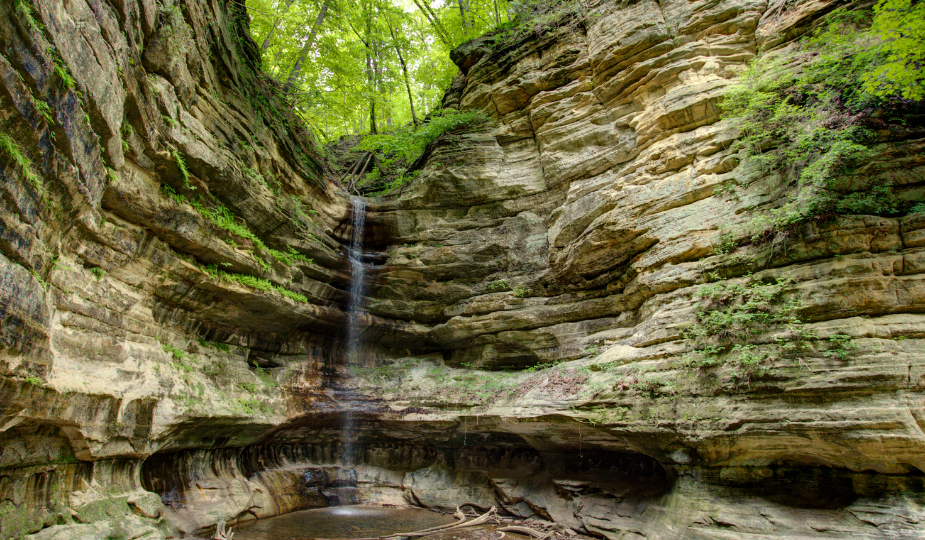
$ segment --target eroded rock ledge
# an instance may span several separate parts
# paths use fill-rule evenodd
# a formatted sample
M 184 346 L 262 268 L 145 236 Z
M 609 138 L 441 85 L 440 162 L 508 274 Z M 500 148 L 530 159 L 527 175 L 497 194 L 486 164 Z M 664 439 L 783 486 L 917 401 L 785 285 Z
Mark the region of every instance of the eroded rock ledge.
M 464 502 L 552 520 L 607 538 L 919 538 L 924 517 L 925 217 L 852 216 L 811 223 L 781 243 L 714 253 L 722 238 L 781 196 L 770 179 L 733 198 L 717 188 L 742 172 L 728 145 L 739 135 L 718 113 L 732 78 L 758 51 L 783 51 L 834 8 L 834 2 L 589 2 L 585 13 L 525 42 L 490 35 L 461 47 L 453 57 L 463 70 L 446 102 L 485 111 L 496 120 L 493 128 L 454 134 L 435 147 L 419 178 L 397 195 L 370 202 L 367 229 L 386 263 L 376 270 L 366 319 L 367 365 L 345 370 L 340 359 L 348 267 L 340 244 L 350 236 L 349 205 L 308 138 L 257 72 L 257 54 L 238 4 L 203 0 L 184 2 L 78 0 L 69 3 L 35 2 L 36 29 L 6 5 L 0 6 L 0 119 L 43 179 L 41 189 L 27 182 L 21 168 L 2 156 L 0 226 L 0 537 L 36 532 L 36 538 L 114 536 L 157 538 L 330 502 L 360 500 L 451 507 Z M 733 284 L 778 283 L 809 336 L 797 356 L 778 356 L 763 374 L 745 377 L 731 364 L 701 371 L 685 360 L 693 346 L 683 333 L 694 320 L 711 273 Z M 860 175 L 870 183 L 887 179 L 910 197 L 924 189 L 923 134 L 909 129 L 900 136 L 886 134 Z M 201 198 L 253 233 L 248 238 L 217 226 L 191 204 Z M 345 409 L 357 419 L 356 463 L 343 464 L 341 425 Z M 267 278 L 262 290 L 221 274 Z M 851 351 L 833 355 L 833 336 L 848 336 Z M 784 330 L 754 345 L 775 347 Z M 35 100 L 47 101 L 53 117 L 44 117 Z M 55 66 L 75 79 L 70 88 Z

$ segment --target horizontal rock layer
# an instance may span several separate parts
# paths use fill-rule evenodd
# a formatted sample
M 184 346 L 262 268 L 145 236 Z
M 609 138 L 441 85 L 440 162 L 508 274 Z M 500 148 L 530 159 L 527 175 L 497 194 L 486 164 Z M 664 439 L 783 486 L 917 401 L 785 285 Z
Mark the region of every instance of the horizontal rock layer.
M 485 36 L 455 51 L 463 73 L 448 101 L 484 111 L 496 120 L 494 127 L 462 133 L 435 147 L 421 175 L 400 194 L 372 204 L 369 219 L 396 238 L 369 305 L 375 315 L 404 321 L 422 349 L 394 351 L 397 361 L 360 372 L 367 392 L 395 406 L 427 407 L 432 418 L 477 417 L 521 418 L 511 430 L 537 448 L 576 449 L 576 425 L 593 425 L 581 442 L 585 447 L 646 454 L 677 471 L 691 466 L 754 486 L 789 465 L 822 467 L 834 474 L 868 474 L 911 479 L 923 471 L 925 287 L 921 259 L 923 217 L 841 216 L 811 223 L 759 245 L 748 242 L 748 223 L 787 195 L 777 174 L 756 179 L 730 148 L 739 135 L 733 123 L 721 117 L 721 102 L 736 77 L 759 52 L 771 56 L 792 49 L 797 38 L 824 23 L 835 3 L 639 2 L 629 5 L 593 1 L 544 33 L 519 41 L 503 33 Z M 709 292 L 717 286 L 741 288 L 777 283 L 780 302 L 796 322 L 762 336 L 738 335 L 732 341 L 763 366 L 753 371 L 728 353 L 718 366 L 697 367 L 689 330 L 710 307 Z M 923 186 L 922 131 L 882 132 L 874 155 L 850 181 L 861 187 L 892 182 L 902 197 L 920 199 Z M 641 527 L 641 511 L 614 528 L 655 537 L 884 535 L 887 529 L 835 533 L 825 526 L 800 533 L 733 525 L 724 533 L 719 515 L 668 531 Z M 884 497 L 885 501 L 919 517 L 920 506 Z M 750 185 L 731 194 L 726 187 L 731 180 Z M 537 372 L 508 373 L 529 366 Z M 842 504 L 840 522 L 851 512 Z
M 320 390 L 338 355 L 349 271 L 339 239 L 349 235 L 347 195 L 328 178 L 328 167 L 308 133 L 269 79 L 259 73 L 259 50 L 251 40 L 244 6 L 235 3 L 78 0 L 74 2 L 6 2 L 0 8 L 0 130 L 13 149 L 0 156 L 0 467 L 0 538 L 14 537 L 56 524 L 82 524 L 81 532 L 42 532 L 43 537 L 162 535 L 171 530 L 156 514 L 130 518 L 141 459 L 160 450 L 201 446 L 250 444 L 314 401 L 331 402 Z M 280 384 L 296 387 L 298 393 L 282 394 Z M 79 515 L 90 504 L 94 514 Z

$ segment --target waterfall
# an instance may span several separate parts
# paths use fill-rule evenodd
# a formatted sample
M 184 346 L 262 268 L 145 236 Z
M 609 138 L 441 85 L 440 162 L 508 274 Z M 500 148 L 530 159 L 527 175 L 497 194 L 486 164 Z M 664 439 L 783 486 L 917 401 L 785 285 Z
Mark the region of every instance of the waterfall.
M 361 316 L 365 294 L 365 265 L 363 261 L 363 242 L 366 208 L 366 201 L 361 197 L 355 197 L 351 199 L 352 211 L 352 235 L 348 255 L 350 267 L 350 277 L 346 337 L 346 367 L 360 365 L 361 337 Z M 342 430 L 343 442 L 342 462 L 345 466 L 353 462 L 354 446 L 354 418 L 349 401 L 343 412 L 343 426 Z
M 365 292 L 365 266 L 363 262 L 363 241 L 366 207 L 366 200 L 360 197 L 353 197 L 352 202 L 352 223 L 353 227 L 350 247 L 348 251 L 348 258 L 350 266 L 350 276 L 347 329 L 347 365 L 358 365 L 360 349 L 360 315 L 362 311 Z

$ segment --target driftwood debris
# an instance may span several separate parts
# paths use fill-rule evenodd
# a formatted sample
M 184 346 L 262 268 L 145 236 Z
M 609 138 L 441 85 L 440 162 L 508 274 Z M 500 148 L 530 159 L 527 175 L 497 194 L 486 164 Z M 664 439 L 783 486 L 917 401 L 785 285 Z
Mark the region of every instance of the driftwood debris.
M 224 520 L 222 520 L 217 524 L 215 536 L 213 536 L 213 540 L 232 540 L 234 534 L 229 527 L 226 532 L 226 525 Z
M 515 525 L 502 527 L 497 529 L 497 531 L 502 532 L 512 532 L 521 534 L 533 537 L 539 539 L 547 539 L 550 535 L 546 533 L 530 528 L 522 526 L 516 526 Z
M 380 537 L 380 540 L 395 539 L 402 537 L 409 538 L 414 538 L 427 536 L 441 532 L 481 525 L 494 521 L 499 523 L 496 507 L 492 507 L 486 512 L 480 516 L 468 520 L 458 506 L 454 515 L 458 521 L 454 524 L 439 526 L 412 532 L 396 534 Z
M 365 152 L 348 171 L 342 180 L 342 182 L 346 182 L 348 191 L 358 195 L 359 194 L 356 188 L 356 182 L 364 170 L 368 167 L 371 160 L 375 160 L 376 165 L 378 166 L 378 158 L 376 158 L 373 152 Z

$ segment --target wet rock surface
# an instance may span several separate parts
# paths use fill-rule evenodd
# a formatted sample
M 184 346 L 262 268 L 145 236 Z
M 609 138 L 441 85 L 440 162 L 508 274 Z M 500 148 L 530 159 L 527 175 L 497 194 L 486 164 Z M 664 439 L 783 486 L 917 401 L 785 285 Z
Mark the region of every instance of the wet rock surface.
M 366 228 L 371 249 L 363 366 L 343 366 L 348 281 L 349 202 L 306 132 L 256 69 L 260 59 L 238 3 L 76 0 L 34 3 L 37 31 L 4 2 L 0 9 L 0 120 L 43 181 L 38 187 L 4 154 L 0 165 L 0 538 L 161 538 L 206 531 L 220 520 L 237 523 L 301 509 L 363 501 L 448 508 L 467 503 L 605 538 L 920 538 L 923 525 L 925 453 L 925 217 L 844 216 L 806 224 L 787 239 L 716 254 L 715 246 L 782 195 L 762 182 L 735 198 L 718 188 L 743 171 L 728 146 L 739 135 L 719 113 L 732 79 L 758 52 L 787 48 L 835 6 L 829 2 L 588 2 L 586 11 L 524 41 L 486 35 L 453 53 L 461 70 L 446 103 L 483 110 L 496 120 L 490 128 L 450 134 L 434 146 L 420 176 L 399 193 L 369 202 Z M 705 370 L 691 365 L 686 331 L 702 308 L 711 273 L 733 284 L 778 283 L 808 337 L 796 356 L 776 355 L 762 374 L 744 374 L 731 363 Z M 883 141 L 862 173 L 871 181 L 891 180 L 906 194 L 923 189 L 922 137 Z M 193 203 L 226 209 L 242 236 L 206 217 Z M 355 451 L 344 461 L 344 409 L 354 410 Z M 793 337 L 783 330 L 751 345 L 770 348 Z M 265 278 L 260 287 L 222 275 Z M 46 101 L 53 115 L 44 118 L 36 100 Z

